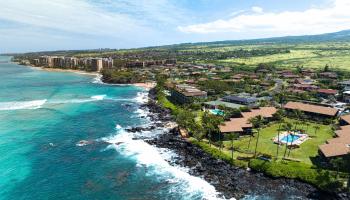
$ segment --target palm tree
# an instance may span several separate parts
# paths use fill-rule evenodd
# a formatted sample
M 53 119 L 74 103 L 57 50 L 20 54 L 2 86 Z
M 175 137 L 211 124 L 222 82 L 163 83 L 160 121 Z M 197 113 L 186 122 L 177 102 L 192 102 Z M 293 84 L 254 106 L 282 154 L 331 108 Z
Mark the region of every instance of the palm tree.
M 301 113 L 303 112 L 298 109 L 294 110 L 293 109 L 293 113 L 294 117 L 298 120 L 301 119 L 301 118 L 303 114 Z M 299 123 L 295 123 L 295 128 L 293 129 L 297 130 L 297 125 L 299 125 Z
M 231 140 L 231 159 L 233 160 L 234 147 L 233 146 L 233 141 L 239 137 L 240 136 L 236 133 L 233 133 L 229 135 L 229 139 Z
M 282 125 L 282 124 L 284 121 L 283 117 L 280 121 L 278 131 L 278 141 L 276 155 L 276 161 L 278 158 L 279 151 L 280 139 L 280 133 Z
M 315 125 L 314 128 L 315 129 L 314 136 L 316 136 L 316 133 L 319 131 L 320 127 L 319 125 Z
M 292 128 L 292 124 L 288 122 L 282 126 L 284 127 L 284 128 L 288 133 L 289 135 L 289 131 L 290 132 Z M 288 140 L 286 143 L 285 153 L 284 151 L 283 159 L 285 159 L 286 154 L 288 146 Z
M 260 128 L 263 123 L 264 119 L 260 114 L 259 116 L 252 118 L 248 121 L 250 121 L 251 124 L 252 122 L 253 128 L 256 128 L 257 130 L 257 137 L 254 153 L 254 157 L 256 157 L 258 144 L 260 136 Z
M 203 128 L 207 131 L 208 141 L 209 139 L 209 144 L 211 147 L 211 143 L 212 133 L 219 132 L 220 135 L 219 126 L 223 121 L 222 117 L 216 116 L 217 115 L 212 115 L 207 112 L 205 112 L 202 119 Z M 220 139 L 221 141 L 221 136 Z

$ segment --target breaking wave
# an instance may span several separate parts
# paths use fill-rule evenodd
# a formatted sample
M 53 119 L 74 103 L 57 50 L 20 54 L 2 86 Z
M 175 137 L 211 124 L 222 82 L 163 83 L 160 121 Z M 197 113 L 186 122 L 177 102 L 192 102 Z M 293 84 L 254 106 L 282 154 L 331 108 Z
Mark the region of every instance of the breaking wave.
M 15 110 L 32 109 L 38 109 L 42 107 L 47 101 L 48 100 L 45 99 L 41 100 L 26 101 L 22 101 L 4 102 L 0 102 L 0 110 L 4 111 L 5 110 Z
M 104 84 L 102 80 L 102 75 L 98 75 L 93 79 L 92 83 L 99 84 Z
M 198 177 L 193 176 L 188 173 L 186 168 L 178 167 L 170 165 L 168 162 L 174 158 L 176 154 L 169 150 L 161 149 L 155 147 L 142 140 L 137 140 L 133 139 L 136 135 L 138 136 L 143 135 L 147 137 L 151 134 L 160 134 L 164 133 L 165 129 L 158 129 L 154 131 L 159 133 L 151 133 L 148 131 L 137 133 L 129 133 L 119 125 L 116 125 L 117 134 L 114 136 L 102 138 L 102 140 L 110 144 L 106 149 L 114 149 L 123 155 L 132 159 L 135 159 L 137 163 L 137 167 L 147 167 L 147 175 L 160 177 L 160 179 L 172 184 L 172 188 L 170 192 L 180 192 L 188 199 L 220 199 L 220 195 L 215 189 L 215 188 L 203 179 Z

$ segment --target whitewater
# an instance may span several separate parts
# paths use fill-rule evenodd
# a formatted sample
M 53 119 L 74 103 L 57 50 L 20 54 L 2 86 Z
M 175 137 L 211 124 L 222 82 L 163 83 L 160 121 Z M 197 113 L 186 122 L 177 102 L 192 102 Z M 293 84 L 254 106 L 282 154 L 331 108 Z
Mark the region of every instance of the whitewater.
M 8 62 L 0 63 L 0 156 L 0 200 L 19 199 L 137 199 L 220 199 L 221 195 L 210 184 L 200 177 L 191 176 L 187 169 L 169 163 L 177 156 L 171 150 L 157 148 L 138 138 L 156 137 L 169 131 L 163 128 L 158 128 L 153 131 L 147 131 L 132 133 L 126 131 L 129 127 L 142 126 L 151 126 L 155 123 L 148 116 L 148 111 L 139 107 L 148 101 L 147 91 L 133 86 L 106 85 L 99 82 L 100 78 L 71 73 L 50 72 L 35 70 Z M 10 59 L 7 57 L 0 57 L 0 61 Z

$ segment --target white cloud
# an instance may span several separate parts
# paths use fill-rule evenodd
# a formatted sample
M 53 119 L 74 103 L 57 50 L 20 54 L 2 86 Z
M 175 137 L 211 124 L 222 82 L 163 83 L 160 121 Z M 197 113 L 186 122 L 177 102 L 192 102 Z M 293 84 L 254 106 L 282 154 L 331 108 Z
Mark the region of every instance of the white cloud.
M 53 29 L 70 32 L 97 35 L 114 34 L 117 32 L 129 32 L 136 28 L 140 27 L 137 22 L 126 15 L 110 12 L 97 8 L 85 1 L 81 0 L 77 0 L 73 1 L 69 0 L 49 0 L 51 1 L 43 0 L 28 1 L 18 0 L 2 0 L 1 6 L 0 19 L 37 27 Z
M 70 49 L 91 48 L 108 47 L 113 48 L 123 48 L 165 44 L 169 42 L 169 37 L 165 37 L 166 31 L 164 27 L 168 29 L 176 29 L 178 22 L 183 20 L 184 12 L 169 0 L 154 0 L 150 1 L 144 0 L 0 0 L 0 37 L 1 51 L 11 51 L 21 49 L 26 51 L 35 49 L 39 50 L 59 48 L 63 50 L 65 46 Z
M 256 13 L 262 13 L 263 12 L 263 8 L 255 6 L 253 8 L 252 6 L 252 11 Z
M 350 0 L 332 0 L 331 4 L 324 8 L 312 8 L 302 11 L 266 12 L 256 6 L 251 9 L 255 12 L 249 14 L 245 13 L 231 18 L 227 20 L 217 20 L 212 22 L 178 27 L 179 30 L 186 33 L 194 33 L 201 34 L 214 33 L 218 34 L 227 33 L 238 33 L 242 34 L 246 33 L 251 35 L 251 33 L 257 33 L 256 35 L 276 36 L 287 35 L 312 34 L 322 33 L 350 29 Z

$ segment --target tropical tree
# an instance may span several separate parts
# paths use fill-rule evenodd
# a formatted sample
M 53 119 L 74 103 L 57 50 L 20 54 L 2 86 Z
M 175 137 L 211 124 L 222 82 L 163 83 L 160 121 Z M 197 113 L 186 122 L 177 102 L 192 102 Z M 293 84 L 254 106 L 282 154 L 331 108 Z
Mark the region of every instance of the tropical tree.
M 194 123 L 193 127 L 194 129 L 193 133 L 193 137 L 198 141 L 201 141 L 203 138 L 205 134 L 204 128 L 200 125 L 198 123 Z
M 288 133 L 289 135 L 289 131 L 290 132 L 292 128 L 292 124 L 288 122 L 287 123 L 283 125 L 284 131 L 285 129 Z M 288 146 L 288 140 L 286 143 L 285 153 L 284 151 L 283 159 L 285 159 L 286 154 Z
M 234 147 L 233 144 L 234 140 L 238 138 L 240 136 L 236 133 L 231 133 L 230 135 L 229 133 L 229 138 L 231 141 L 231 159 L 233 160 L 234 151 Z
M 279 122 L 278 135 L 278 140 L 277 138 L 278 141 L 277 146 L 276 157 L 276 161 L 278 158 L 280 144 L 280 134 L 282 126 L 283 122 L 284 124 L 284 120 L 282 117 Z
M 342 158 L 338 157 L 339 158 L 333 158 L 330 162 L 336 170 L 337 172 L 335 178 L 337 178 L 339 173 L 340 167 L 341 169 L 344 165 L 344 160 Z
M 256 157 L 258 144 L 260 136 L 260 130 L 262 123 L 263 125 L 264 118 L 260 115 L 256 117 L 250 119 L 249 121 L 257 131 L 257 138 L 255 146 L 254 155 L 254 157 Z
M 318 131 L 319 131 L 320 127 L 319 125 L 316 125 L 313 127 L 315 131 L 314 132 L 314 136 L 316 136 Z
M 196 123 L 195 120 L 195 115 L 190 111 L 184 109 L 180 109 L 182 110 L 179 110 L 177 115 L 176 116 L 176 121 L 179 126 L 188 130 L 189 131 L 193 131 L 195 127 L 192 126 Z
M 209 141 L 209 145 L 211 146 L 211 141 L 213 132 L 214 133 L 219 133 L 220 135 L 219 125 L 223 122 L 223 118 L 219 116 L 213 115 L 206 111 L 203 116 L 202 119 L 202 125 L 205 130 Z M 221 137 L 219 134 L 219 139 L 221 142 Z

